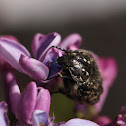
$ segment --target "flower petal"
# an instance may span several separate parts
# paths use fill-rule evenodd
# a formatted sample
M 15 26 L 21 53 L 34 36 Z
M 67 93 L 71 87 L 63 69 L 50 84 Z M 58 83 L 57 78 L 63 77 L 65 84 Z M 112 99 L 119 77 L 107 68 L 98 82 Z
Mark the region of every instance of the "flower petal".
M 37 98 L 36 107 L 35 105 L 35 110 L 42 110 L 48 113 L 49 115 L 50 107 L 50 94 L 48 90 L 43 88 L 40 88 Z
M 32 58 L 31 58 L 21 55 L 20 60 L 19 61 L 22 68 L 24 72 L 36 80 L 42 81 L 46 79 L 48 76 L 49 71 L 48 67 L 39 61 Z
M 0 102 L 0 125 L 3 126 L 9 126 L 9 121 L 7 115 L 7 104 L 3 101 L 4 102 Z
M 98 62 L 98 66 L 100 70 L 103 80 L 102 87 L 103 85 L 103 92 L 98 103 L 94 105 L 96 112 L 97 113 L 101 111 L 102 107 L 103 106 L 108 93 L 110 87 L 112 86 L 113 82 L 115 79 L 117 75 L 117 67 L 115 59 L 111 58 L 100 58 Z
M 113 126 L 126 126 L 126 120 L 125 115 L 119 114 L 114 121 L 116 124 Z
M 0 53 L 0 71 L 3 70 L 7 69 L 11 69 L 11 67 L 1 55 Z M 18 42 L 17 38 L 11 35 L 2 35 L 1 37 L 0 35 L 0 40 L 1 38 L 6 39 L 10 39 L 16 42 Z
M 3 40 L 1 37 L 0 42 L 0 53 L 9 64 L 16 69 L 22 72 L 22 70 L 19 64 L 19 59 L 21 54 L 26 55 L 24 56 L 29 56 L 30 58 L 30 55 L 26 48 L 22 45 L 21 44 L 16 42 L 12 40 L 6 39 L 3 38 Z
M 42 38 L 44 39 L 41 39 L 42 43 L 41 41 L 41 45 L 38 49 L 36 58 L 40 61 L 43 62 L 45 56 L 47 52 L 50 48 L 52 46 L 58 46 L 60 42 L 61 38 L 61 36 L 57 33 L 53 33 L 49 34 L 46 36 Z
M 5 100 L 8 105 L 8 109 L 9 113 L 11 110 L 10 97 L 9 92 L 12 79 L 13 81 L 14 75 L 14 71 L 13 71 L 9 69 L 4 69 L 4 72 L 3 70 L 1 76 L 2 74 L 2 80 L 4 85 L 2 86 L 4 86 L 4 90 Z
M 22 95 L 18 105 L 18 119 L 25 122 L 29 124 L 31 123 L 32 114 L 34 110 L 36 104 L 37 92 L 37 87 L 35 82 L 30 82 L 25 89 Z
M 42 43 L 44 41 L 42 39 L 46 36 L 40 33 L 37 33 L 34 37 L 32 43 L 31 47 L 32 45 L 32 51 L 35 58 L 36 58 L 36 56 L 38 49 Z
M 44 111 L 39 110 L 35 110 L 33 114 L 32 119 L 33 126 L 42 126 L 40 125 L 44 126 L 47 126 L 48 124 L 48 114 Z
M 3 57 L 3 55 L 2 57 L 0 53 L 0 71 L 2 71 L 11 70 L 15 68 L 12 68 L 10 64 L 9 65 L 7 61 L 6 63 L 6 61 Z
M 19 42 L 17 38 L 11 35 L 3 35 L 1 36 L 0 37 L 1 38 L 8 39 L 12 40 L 16 42 Z
M 55 48 L 53 48 L 49 50 L 45 57 L 44 61 L 43 62 L 49 69 L 49 73 L 48 78 L 55 76 L 56 76 L 56 74 L 60 71 L 62 70 L 58 68 L 60 67 L 57 63 L 57 57 L 63 56 L 62 55 L 61 51 Z
M 99 125 L 91 121 L 83 119 L 75 118 L 76 119 L 72 119 L 65 123 L 63 126 L 99 126 Z
M 111 119 L 109 117 L 105 116 L 101 116 L 96 118 L 95 122 L 101 126 L 104 126 L 110 123 L 111 123 Z
M 64 49 L 76 50 L 77 49 L 80 47 L 82 40 L 81 36 L 79 34 L 75 33 L 74 33 L 70 35 L 61 42 L 59 46 L 60 47 Z
M 98 65 L 98 66 L 101 71 L 102 76 L 103 80 L 107 80 L 107 84 L 111 86 L 113 83 L 113 82 L 115 79 L 117 75 L 117 64 L 114 58 L 100 58 L 98 62 L 99 62 Z
M 14 77 L 10 84 L 10 88 L 9 92 L 10 100 L 12 111 L 17 117 L 17 109 L 21 96 L 19 87 L 15 78 Z
M 126 115 L 126 106 L 122 106 L 120 112 L 122 114 Z

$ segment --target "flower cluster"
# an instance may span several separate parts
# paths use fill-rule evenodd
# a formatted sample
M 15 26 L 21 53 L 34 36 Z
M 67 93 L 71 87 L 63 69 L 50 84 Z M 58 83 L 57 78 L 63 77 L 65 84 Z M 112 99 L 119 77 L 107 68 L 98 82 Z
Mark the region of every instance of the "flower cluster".
M 103 92 L 98 103 L 92 106 L 85 103 L 81 104 L 75 102 L 76 115 L 79 115 L 81 113 L 83 119 L 77 118 L 72 119 L 67 122 L 60 122 L 56 124 L 54 122 L 54 117 L 49 117 L 50 106 L 51 102 L 50 92 L 50 84 L 54 90 L 58 82 L 57 79 L 58 78 L 50 79 L 57 75 L 59 71 L 61 71 L 57 63 L 57 57 L 62 56 L 64 52 L 55 48 L 52 48 L 52 46 L 56 46 L 66 50 L 68 49 L 72 50 L 76 50 L 80 47 L 82 40 L 81 36 L 75 33 L 70 35 L 65 39 L 61 42 L 61 36 L 57 33 L 52 33 L 45 35 L 39 33 L 34 36 L 31 46 L 32 48 L 33 58 L 27 49 L 13 36 L 0 36 L 0 70 L 4 84 L 5 90 L 6 102 L 4 101 L 0 102 L 0 122 L 1 126 L 7 126 L 11 125 L 20 126 L 68 126 L 108 126 L 119 125 L 123 126 L 126 125 L 126 107 L 122 108 L 120 113 L 115 120 L 111 121 L 107 116 L 97 116 L 101 110 L 106 98 L 110 88 L 113 84 L 113 80 L 114 82 L 117 72 L 117 68 L 115 60 L 112 58 L 101 58 L 94 54 L 93 55 L 95 59 L 102 77 L 103 82 L 102 87 L 103 85 Z M 17 82 L 16 70 L 22 73 L 26 74 L 31 77 L 34 81 L 32 81 L 27 85 L 21 94 L 20 87 Z M 46 85 L 47 90 L 41 86 Z M 87 116 L 92 121 L 86 120 Z M 8 115 L 15 116 L 12 118 Z

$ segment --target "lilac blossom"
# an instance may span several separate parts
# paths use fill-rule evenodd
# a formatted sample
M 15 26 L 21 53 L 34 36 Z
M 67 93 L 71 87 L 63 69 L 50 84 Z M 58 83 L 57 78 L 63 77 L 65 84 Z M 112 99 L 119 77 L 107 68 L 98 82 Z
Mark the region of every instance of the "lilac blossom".
M 11 36 L 0 36 L 0 69 L 2 73 L 6 90 L 6 95 L 9 91 L 9 97 L 7 94 L 8 99 L 7 101 L 8 105 L 11 109 L 15 116 L 18 121 L 17 124 L 21 126 L 31 126 L 29 125 L 38 126 L 44 125 L 47 126 L 99 126 L 97 125 L 104 126 L 113 126 L 117 125 L 126 126 L 126 107 L 122 108 L 120 113 L 113 122 L 106 116 L 98 116 L 98 114 L 101 110 L 107 96 L 109 89 L 113 84 L 113 80 L 114 81 L 117 74 L 117 66 L 115 60 L 112 58 L 101 58 L 97 56 L 93 53 L 95 59 L 102 76 L 103 82 L 103 93 L 100 98 L 99 102 L 95 106 L 91 106 L 85 103 L 81 105 L 79 104 L 76 105 L 76 111 L 83 113 L 83 117 L 87 117 L 94 120 L 94 122 L 88 120 L 76 118 L 70 120 L 66 122 L 61 122 L 56 125 L 53 121 L 54 117 L 49 119 L 50 103 L 50 94 L 48 90 L 41 87 L 37 87 L 36 82 L 30 82 L 26 87 L 21 95 L 19 87 L 13 73 L 14 68 L 21 72 L 26 74 L 38 81 L 45 82 L 49 82 L 44 80 L 51 78 L 56 75 L 60 70 L 57 63 L 56 64 L 57 57 L 61 56 L 65 53 L 55 48 L 51 48 L 51 46 L 57 46 L 64 49 L 69 49 L 74 50 L 78 49 L 82 40 L 79 34 L 73 34 L 69 36 L 61 42 L 61 36 L 57 33 L 53 33 L 45 35 L 39 33 L 34 36 L 31 46 L 34 58 L 32 58 L 28 50 L 22 45 L 18 41 L 15 37 Z M 7 104 L 4 102 L 0 102 L 0 124 L 2 121 L 2 126 L 9 126 L 9 121 L 7 117 Z M 57 77 L 54 81 L 48 84 L 54 87 L 54 83 L 56 84 L 58 79 Z M 93 118 L 96 114 L 98 118 Z
M 10 90 L 10 99 L 12 110 L 12 111 L 15 115 L 17 119 L 20 123 L 21 124 L 25 125 L 26 124 L 32 124 L 32 120 L 33 112 L 36 110 L 40 110 L 44 112 L 45 113 L 47 113 L 47 115 L 49 114 L 50 106 L 50 94 L 48 90 L 41 87 L 37 87 L 35 82 L 30 82 L 27 86 L 21 96 L 20 90 L 17 83 L 15 79 L 13 79 L 11 83 Z M 46 116 L 45 114 L 44 115 Z
M 126 126 L 126 106 L 123 106 L 120 111 L 120 113 L 115 119 L 113 122 L 114 123 L 117 125 L 124 126 Z
M 53 46 L 58 46 L 65 49 L 78 49 L 81 43 L 81 39 L 80 35 L 76 34 L 72 34 L 66 38 L 66 39 L 61 42 L 61 36 L 57 33 L 51 33 L 47 35 L 44 35 L 39 33 L 37 34 L 36 34 L 32 42 L 32 50 L 34 57 L 35 58 L 32 58 L 29 52 L 24 46 L 19 43 L 14 39 L 2 38 L 0 38 L 0 55 L 13 67 L 19 71 L 24 73 L 36 80 L 43 81 L 50 77 L 54 76 L 59 70 L 58 70 L 56 62 L 57 57 L 62 55 L 61 51 L 54 48 L 50 48 Z

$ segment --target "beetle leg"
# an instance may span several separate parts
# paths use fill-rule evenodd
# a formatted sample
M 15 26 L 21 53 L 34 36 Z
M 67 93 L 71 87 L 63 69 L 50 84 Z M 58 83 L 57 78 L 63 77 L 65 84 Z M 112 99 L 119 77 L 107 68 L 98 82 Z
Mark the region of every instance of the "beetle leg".
M 58 72 L 58 75 L 54 76 L 50 78 L 45 79 L 48 80 L 50 80 L 56 77 L 60 77 L 59 76 L 63 78 L 72 80 L 72 78 L 67 76 L 65 76 L 62 74 Z
M 66 76 L 60 73 L 58 73 L 59 76 L 63 78 L 72 80 L 72 78 L 68 76 Z

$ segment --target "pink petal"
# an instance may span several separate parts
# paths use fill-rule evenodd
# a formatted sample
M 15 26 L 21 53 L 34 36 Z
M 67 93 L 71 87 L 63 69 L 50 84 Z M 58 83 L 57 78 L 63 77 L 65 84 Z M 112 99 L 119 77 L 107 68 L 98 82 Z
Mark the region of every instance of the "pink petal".
M 16 42 L 19 42 L 17 38 L 11 35 L 3 35 L 1 36 L 0 37 L 1 38 L 8 39 L 12 40 Z
M 45 80 L 48 76 L 49 71 L 48 67 L 39 61 L 32 58 L 31 58 L 21 55 L 20 60 L 19 61 L 22 68 L 24 72 L 36 80 L 41 80 L 39 81 Z
M 36 58 L 36 56 L 38 49 L 42 43 L 43 42 L 42 39 L 46 36 L 40 33 L 37 33 L 34 37 L 32 43 L 31 47 L 32 45 L 32 51 L 35 58 Z
M 37 87 L 35 82 L 30 82 L 25 89 L 22 95 L 18 105 L 18 119 L 27 123 L 31 123 L 32 114 L 34 110 L 36 104 L 37 92 Z
M 41 45 L 38 50 L 37 53 L 37 59 L 42 62 L 43 62 L 44 59 L 46 54 L 50 48 L 50 47 L 54 46 L 58 46 L 60 42 L 61 38 L 61 36 L 57 33 L 52 33 L 50 34 L 49 34 L 42 39 Z
M 8 105 L 8 110 L 10 111 L 11 110 L 10 97 L 9 90 L 10 92 L 11 83 L 14 77 L 14 71 L 13 71 L 9 69 L 10 70 L 7 69 L 3 71 L 2 72 L 2 78 L 3 82 L 4 86 L 3 84 L 4 88 L 4 93 L 6 101 Z
M 122 114 L 126 115 L 126 106 L 122 106 L 120 112 Z
M 48 90 L 43 88 L 40 88 L 40 90 L 38 94 L 37 99 L 35 110 L 42 110 L 48 113 L 49 115 L 50 107 L 50 94 Z
M 94 121 L 101 126 L 104 126 L 110 123 L 111 121 L 111 119 L 109 117 L 105 116 L 99 116 L 101 117 L 96 117 L 98 118 Z
M 3 70 L 7 68 L 8 69 L 12 68 L 11 67 L 0 54 L 0 70 Z M 16 42 L 18 42 L 17 38 L 11 35 L 2 35 L 1 37 L 0 35 L 0 40 L 1 38 L 6 39 L 10 39 Z
M 91 121 L 83 119 L 75 118 L 76 119 L 72 119 L 65 123 L 64 126 L 99 126 L 99 125 Z
M 10 97 L 10 100 L 12 111 L 17 117 L 17 109 L 21 96 L 19 87 L 15 78 L 11 81 L 10 85 L 10 89 L 9 93 Z
M 102 82 L 103 88 L 103 92 L 98 103 L 96 105 L 95 103 L 95 108 L 96 112 L 100 112 L 102 108 L 102 107 L 104 104 L 106 98 L 108 94 L 109 88 L 112 86 L 113 82 L 115 79 L 117 75 L 117 66 L 116 61 L 112 58 L 100 58 L 98 62 L 97 60 L 98 66 L 99 67 L 103 80 L 103 84 Z
M 0 39 L 0 53 L 3 57 L 11 66 L 20 71 L 22 71 L 22 70 L 19 64 L 19 59 L 21 55 L 22 54 L 26 56 L 29 56 L 30 58 L 30 55 L 26 48 L 19 43 L 16 42 L 8 39 Z
M 102 73 L 103 80 L 107 80 L 107 84 L 111 85 L 110 86 L 114 83 L 113 82 L 115 79 L 117 75 L 117 64 L 114 58 L 100 58 L 99 61 L 98 65 L 99 63 L 99 68 L 101 71 L 101 75 Z
M 11 67 L 10 64 L 8 64 L 4 58 L 3 59 L 3 55 L 2 57 L 0 53 L 0 71 L 10 70 L 15 69 Z
M 79 48 L 82 42 L 82 39 L 80 35 L 76 33 L 74 33 L 72 34 L 67 37 L 60 43 L 59 47 L 63 48 L 64 49 L 68 49 L 75 50 Z

